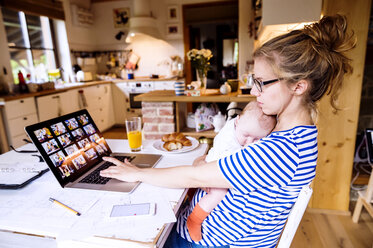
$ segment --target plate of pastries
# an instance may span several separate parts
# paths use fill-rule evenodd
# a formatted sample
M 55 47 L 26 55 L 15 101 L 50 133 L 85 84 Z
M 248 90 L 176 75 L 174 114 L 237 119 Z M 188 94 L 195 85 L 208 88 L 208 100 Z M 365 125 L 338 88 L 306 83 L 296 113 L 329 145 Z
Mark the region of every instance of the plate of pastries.
M 153 147 L 158 150 L 161 151 L 169 153 L 182 153 L 187 152 L 193 150 L 198 147 L 199 143 L 195 138 L 188 136 L 186 136 L 182 133 L 178 132 L 174 132 L 174 133 L 167 134 L 163 136 L 161 140 L 157 140 L 153 143 Z

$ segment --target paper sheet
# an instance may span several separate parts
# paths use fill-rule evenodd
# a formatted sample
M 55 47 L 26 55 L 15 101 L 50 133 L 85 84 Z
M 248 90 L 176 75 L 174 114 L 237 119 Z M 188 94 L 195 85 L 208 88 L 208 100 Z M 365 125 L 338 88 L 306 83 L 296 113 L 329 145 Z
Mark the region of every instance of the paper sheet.
M 101 197 L 100 201 L 96 202 L 88 212 L 79 217 L 79 221 L 74 224 L 69 231 L 69 237 L 63 234 L 56 238 L 61 241 L 66 238 L 71 239 L 73 234 L 76 239 L 93 235 L 135 240 L 145 242 L 152 242 L 156 235 L 166 223 L 176 222 L 176 218 L 167 199 L 158 191 L 147 192 L 140 189 L 134 194 L 108 193 Z M 156 203 L 156 211 L 154 216 L 135 216 L 127 218 L 122 218 L 110 219 L 109 214 L 113 205 L 128 204 L 145 203 L 148 202 Z
M 7 197 L 0 197 L 0 212 L 1 226 L 5 226 L 9 223 L 12 223 L 8 226 L 16 226 L 32 233 L 35 231 L 35 224 L 39 232 L 53 236 L 64 230 L 69 229 L 78 220 L 79 216 L 74 215 L 72 212 L 65 209 L 56 204 L 49 201 L 49 197 L 55 198 L 63 203 L 76 210 L 83 213 L 88 211 L 95 203 L 99 199 L 99 195 L 96 191 L 83 190 L 63 189 L 56 183 L 45 184 L 36 181 L 20 190 L 12 190 L 2 191 Z
M 45 169 L 49 167 L 44 163 L 30 163 L 18 162 L 16 163 L 0 163 L 0 184 L 20 184 L 37 175 L 40 171 Z

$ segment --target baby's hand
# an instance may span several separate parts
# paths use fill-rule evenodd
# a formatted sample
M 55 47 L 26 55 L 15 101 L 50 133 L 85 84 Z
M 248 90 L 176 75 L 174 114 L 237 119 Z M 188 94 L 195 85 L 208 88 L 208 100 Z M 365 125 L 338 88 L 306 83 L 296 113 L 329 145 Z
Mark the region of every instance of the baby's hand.
M 192 166 L 200 166 L 206 163 L 205 161 L 206 155 L 202 156 L 201 156 L 195 159 L 193 162 Z
M 200 189 L 204 190 L 207 194 L 208 193 L 209 195 L 211 188 L 207 187 L 206 187 L 204 187 Z

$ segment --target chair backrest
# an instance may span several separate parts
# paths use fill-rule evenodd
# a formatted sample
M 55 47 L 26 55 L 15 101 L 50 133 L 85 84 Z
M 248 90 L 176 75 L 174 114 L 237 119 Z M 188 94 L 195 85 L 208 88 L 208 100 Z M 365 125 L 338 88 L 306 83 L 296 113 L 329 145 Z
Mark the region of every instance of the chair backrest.
M 310 185 L 305 185 L 301 190 L 297 199 L 292 208 L 288 217 L 287 222 L 283 230 L 282 234 L 278 243 L 277 248 L 289 248 L 294 237 L 299 224 L 307 207 L 309 201 L 312 194 L 312 188 L 310 188 Z

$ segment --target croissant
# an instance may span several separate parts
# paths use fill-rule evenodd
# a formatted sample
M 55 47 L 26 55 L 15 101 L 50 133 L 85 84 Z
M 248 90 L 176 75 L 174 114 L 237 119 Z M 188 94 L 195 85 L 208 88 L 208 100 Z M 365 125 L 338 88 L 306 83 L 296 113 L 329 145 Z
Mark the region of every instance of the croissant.
M 164 146 L 166 150 L 165 144 L 168 147 L 172 146 L 172 144 L 166 142 L 172 142 L 175 144 L 180 143 L 181 145 L 181 147 L 177 149 L 181 149 L 183 145 L 184 146 L 191 146 L 192 144 L 190 140 L 182 133 L 178 132 L 174 132 L 174 133 L 164 135 L 162 138 L 162 141 L 165 142 Z
M 176 139 L 176 141 L 180 142 L 183 146 L 191 146 L 192 144 L 190 140 L 184 136 L 184 137 L 180 139 Z
M 164 148 L 168 151 L 178 150 L 182 148 L 183 146 L 180 142 L 174 141 L 166 141 L 163 145 Z
M 174 133 L 164 135 L 162 138 L 162 141 L 165 142 L 169 141 L 173 141 L 177 138 L 176 137 L 179 133 L 174 132 Z
M 167 134 L 162 137 L 162 141 L 165 142 L 169 141 L 170 135 L 172 134 Z

